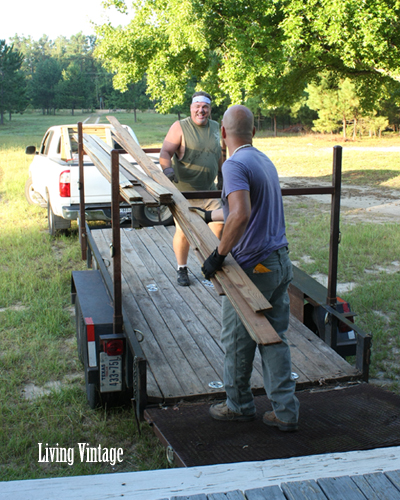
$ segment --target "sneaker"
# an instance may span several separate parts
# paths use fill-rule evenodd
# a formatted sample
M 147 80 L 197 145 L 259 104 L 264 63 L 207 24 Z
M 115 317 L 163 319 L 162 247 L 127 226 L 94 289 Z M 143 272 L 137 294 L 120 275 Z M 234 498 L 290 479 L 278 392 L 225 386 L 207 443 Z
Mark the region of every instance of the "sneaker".
M 298 430 L 298 423 L 288 423 L 284 422 L 277 418 L 273 410 L 270 412 L 266 412 L 263 417 L 263 421 L 266 425 L 278 427 L 279 430 L 292 432 Z
M 217 420 L 232 421 L 247 421 L 254 420 L 256 413 L 248 415 L 243 414 L 234 412 L 227 406 L 226 401 L 214 404 L 210 407 L 209 412 L 212 418 Z
M 177 281 L 180 286 L 189 286 L 190 284 L 189 278 L 188 275 L 188 271 L 187 267 L 182 267 L 184 268 L 179 268 L 177 272 Z

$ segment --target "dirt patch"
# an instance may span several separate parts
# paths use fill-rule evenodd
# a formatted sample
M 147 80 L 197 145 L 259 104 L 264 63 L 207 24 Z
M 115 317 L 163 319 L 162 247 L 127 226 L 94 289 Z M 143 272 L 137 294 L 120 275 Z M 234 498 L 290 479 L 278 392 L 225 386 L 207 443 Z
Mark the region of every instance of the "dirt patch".
M 27 307 L 20 303 L 18 303 L 11 306 L 3 308 L 0 308 L 0 313 L 8 310 L 13 311 L 22 311 L 27 309 Z
M 83 378 L 83 374 L 69 374 L 64 377 L 62 381 L 51 381 L 47 383 L 42 386 L 38 386 L 33 383 L 29 383 L 24 386 L 21 392 L 23 398 L 27 400 L 33 401 L 44 396 L 52 394 L 54 392 L 58 392 L 72 383 L 76 382 L 80 383 Z
M 352 185 L 350 186 L 342 185 L 341 200 L 341 216 L 350 219 L 355 218 L 358 220 L 381 223 L 386 222 L 395 222 L 400 215 L 400 191 L 392 189 L 384 189 L 380 190 L 375 187 L 358 186 Z M 315 179 L 303 177 L 288 177 L 280 177 L 281 188 L 288 188 L 315 187 L 315 186 L 328 187 L 332 184 L 325 182 L 319 182 L 317 185 Z M 302 195 L 302 198 L 313 200 L 330 207 L 331 199 L 331 195 Z

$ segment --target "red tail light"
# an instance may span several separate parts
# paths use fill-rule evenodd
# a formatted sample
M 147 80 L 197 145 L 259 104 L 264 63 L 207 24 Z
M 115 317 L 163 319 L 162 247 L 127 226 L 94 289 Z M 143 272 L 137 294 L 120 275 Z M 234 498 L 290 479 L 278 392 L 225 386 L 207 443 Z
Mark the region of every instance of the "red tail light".
M 59 188 L 60 196 L 63 197 L 69 197 L 71 196 L 70 183 L 71 176 L 70 175 L 70 170 L 65 170 L 67 171 L 63 171 L 60 175 L 59 182 Z
M 124 350 L 124 346 L 123 341 L 124 340 L 118 339 L 114 340 L 109 340 L 104 342 L 104 352 L 108 354 L 107 355 L 111 356 L 122 355 Z
M 351 315 L 351 311 L 349 303 L 345 301 L 339 297 L 337 297 L 338 305 L 337 307 L 338 311 L 348 316 L 348 320 L 354 323 L 354 315 Z M 351 331 L 351 328 L 349 327 L 344 323 L 340 321 L 338 323 L 338 327 L 339 331 L 343 333 L 346 332 Z

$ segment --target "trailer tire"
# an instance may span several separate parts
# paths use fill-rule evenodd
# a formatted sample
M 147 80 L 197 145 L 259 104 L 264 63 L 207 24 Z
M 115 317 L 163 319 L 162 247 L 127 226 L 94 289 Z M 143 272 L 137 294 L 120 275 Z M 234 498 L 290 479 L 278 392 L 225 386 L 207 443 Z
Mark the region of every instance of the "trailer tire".
M 86 394 L 88 403 L 90 408 L 93 409 L 97 408 L 99 406 L 100 402 L 98 390 L 95 384 L 87 383 L 86 384 Z
M 89 407 L 93 409 L 97 408 L 100 404 L 100 399 L 99 390 L 96 384 L 92 383 L 89 383 L 88 378 L 88 362 L 87 355 L 88 357 L 87 351 L 84 355 L 84 364 L 85 378 L 86 396 Z
M 173 222 L 173 217 L 168 207 L 164 205 L 159 207 L 149 207 L 144 205 L 132 206 L 132 214 L 134 218 L 141 226 L 146 227 L 158 225 L 171 225 Z
M 75 306 L 75 316 L 76 330 L 77 346 L 78 358 L 84 366 L 84 351 L 83 342 L 85 329 L 85 325 L 80 308 L 79 303 L 80 302 L 76 301 Z

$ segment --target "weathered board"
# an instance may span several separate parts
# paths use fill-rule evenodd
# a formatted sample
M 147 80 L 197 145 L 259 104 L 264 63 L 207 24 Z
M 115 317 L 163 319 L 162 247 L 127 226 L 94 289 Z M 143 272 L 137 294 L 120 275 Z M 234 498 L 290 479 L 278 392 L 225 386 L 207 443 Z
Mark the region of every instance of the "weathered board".
M 326 481 L 322 478 L 337 478 L 347 474 L 355 484 L 364 483 L 359 489 L 369 499 L 378 498 L 379 500 L 397 498 L 386 495 L 387 482 L 396 489 L 390 491 L 396 495 L 400 490 L 399 480 L 400 476 L 400 447 L 369 450 L 291 458 L 258 462 L 246 462 L 200 467 L 181 468 L 81 476 L 0 482 L 1 498 L 17 500 L 54 500 L 79 500 L 88 499 L 105 500 L 125 498 L 133 498 L 137 500 L 171 500 L 171 498 L 187 499 L 204 498 L 208 500 L 245 500 L 249 490 L 258 493 L 282 490 L 285 500 L 340 500 L 351 498 L 350 496 L 326 495 L 318 484 Z M 368 496 L 371 492 L 371 488 L 363 489 L 370 476 L 375 476 L 385 489 L 381 490 L 379 486 L 374 487 L 375 496 Z M 258 496 L 263 499 L 273 498 L 269 496 Z
M 203 277 L 197 260 L 190 252 L 188 264 L 192 285 L 188 287 L 179 287 L 176 282 L 176 261 L 172 246 L 173 227 L 156 226 L 137 230 L 121 229 L 122 273 L 122 287 L 123 303 L 133 327 L 143 334 L 142 347 L 148 362 L 148 395 L 151 401 L 176 401 L 182 398 L 191 399 L 221 395 L 221 389 L 211 387 L 210 383 L 223 381 L 223 350 L 220 340 L 220 298 L 213 288 L 212 284 Z M 291 347 L 293 371 L 298 375 L 297 384 L 302 387 L 336 381 L 342 381 L 358 377 L 359 373 L 292 315 L 287 336 Z M 110 229 L 96 229 L 91 232 L 110 273 L 112 273 L 112 260 L 109 253 L 112 234 Z M 257 352 L 251 387 L 256 392 L 263 392 L 263 384 L 260 358 Z

